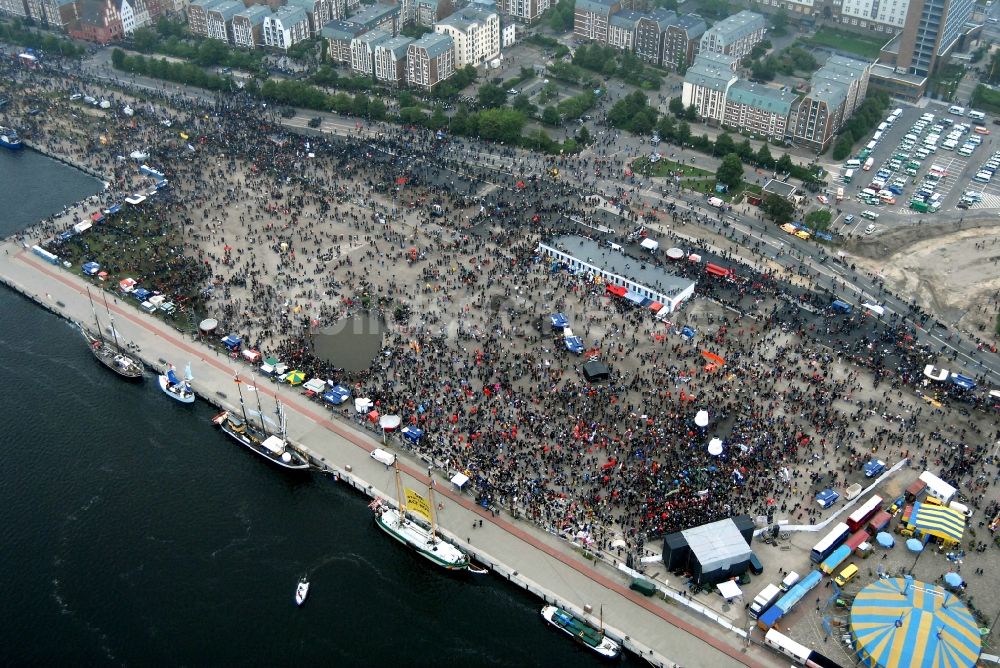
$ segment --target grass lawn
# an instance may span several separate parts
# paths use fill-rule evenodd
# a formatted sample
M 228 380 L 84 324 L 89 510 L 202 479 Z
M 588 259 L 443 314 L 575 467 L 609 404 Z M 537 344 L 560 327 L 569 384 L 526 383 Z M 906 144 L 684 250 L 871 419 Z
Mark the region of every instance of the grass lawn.
M 888 38 L 867 38 L 861 35 L 826 27 L 822 27 L 813 37 L 803 40 L 808 45 L 828 47 L 848 52 L 867 58 L 873 59 L 877 58 L 883 45 L 887 42 Z
M 714 173 L 706 170 L 666 159 L 661 159 L 651 165 L 649 172 L 651 176 L 663 177 L 678 174 L 684 178 L 694 178 L 710 176 L 714 177 Z M 641 157 L 632 162 L 632 169 L 634 173 L 644 175 L 649 161 L 648 157 Z
M 762 191 L 760 186 L 743 182 L 735 188 L 731 188 L 729 191 L 722 193 L 715 192 L 716 178 L 713 176 L 710 178 L 688 179 L 682 182 L 683 187 L 696 192 L 708 194 L 716 196 L 725 201 L 730 202 L 740 199 L 744 192 L 751 192 L 759 194 Z

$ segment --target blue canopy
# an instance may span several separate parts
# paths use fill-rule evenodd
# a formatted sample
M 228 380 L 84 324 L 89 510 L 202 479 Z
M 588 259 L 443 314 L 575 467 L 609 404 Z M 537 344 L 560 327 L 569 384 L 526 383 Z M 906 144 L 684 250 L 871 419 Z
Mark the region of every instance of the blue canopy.
M 137 288 L 132 291 L 132 295 L 140 302 L 146 301 L 152 294 L 149 290 L 142 288 Z
M 66 230 L 58 235 L 59 238 L 63 240 L 67 240 L 73 237 L 75 233 L 73 230 Z
M 351 396 L 351 392 L 343 386 L 338 384 L 330 390 L 326 392 L 322 395 L 326 401 L 334 405 L 339 405 L 348 400 Z
M 564 338 L 564 343 L 567 350 L 576 354 L 582 354 L 584 350 L 584 345 L 582 339 L 576 336 L 571 337 Z
M 684 326 L 681 331 L 681 335 L 685 338 L 692 339 L 696 332 L 694 329 L 688 326 Z
M 637 305 L 641 305 L 644 298 L 641 294 L 633 291 L 627 291 L 623 298 Z
M 115 203 L 108 208 L 104 210 L 105 214 L 111 215 L 117 213 L 121 210 L 121 206 L 119 203 Z
M 230 334 L 225 337 L 221 339 L 222 343 L 228 348 L 232 350 L 240 346 L 242 342 L 241 338 L 234 334 Z
M 96 262 L 91 261 L 83 264 L 82 269 L 85 274 L 93 276 L 97 274 L 100 270 L 100 265 Z
M 880 532 L 876 535 L 876 540 L 879 545 L 884 548 L 892 548 L 894 545 L 894 539 L 892 535 L 884 531 Z
M 919 540 L 915 538 L 909 538 L 906 542 L 906 547 L 912 552 L 918 553 L 922 551 L 924 547 L 923 543 Z
M 172 384 L 176 384 L 179 382 L 174 369 L 170 368 L 167 373 L 168 381 Z
M 976 384 L 973 379 L 957 373 L 952 373 L 950 379 L 953 384 L 967 390 L 975 389 Z
M 414 444 L 417 444 L 422 437 L 424 432 L 419 428 L 408 425 L 401 430 L 402 435 L 409 441 Z
M 562 329 L 568 326 L 569 324 L 568 318 L 562 313 L 558 313 L 550 315 L 550 321 L 554 329 Z
M 944 575 L 944 580 L 947 585 L 951 587 L 959 587 L 963 584 L 963 580 L 960 574 L 956 572 L 949 572 Z

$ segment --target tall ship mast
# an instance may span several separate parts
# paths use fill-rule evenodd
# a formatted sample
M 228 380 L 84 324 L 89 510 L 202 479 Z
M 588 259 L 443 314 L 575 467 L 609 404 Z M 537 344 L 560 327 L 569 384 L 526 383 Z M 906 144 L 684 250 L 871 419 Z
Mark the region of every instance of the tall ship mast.
M 281 468 L 295 470 L 308 470 L 310 465 L 304 455 L 289 446 L 285 433 L 285 417 L 280 405 L 278 404 L 278 415 L 280 424 L 273 434 L 268 431 L 262 411 L 255 411 L 260 418 L 260 428 L 248 418 L 241 386 L 243 382 L 236 373 L 234 379 L 239 392 L 242 418 L 230 411 L 222 411 L 211 420 L 229 437 Z
M 411 489 L 403 489 L 397 461 L 393 462 L 398 503 L 398 509 L 392 507 L 381 499 L 376 499 L 370 506 L 375 513 L 376 524 L 385 532 L 399 542 L 413 549 L 421 556 L 439 566 L 452 571 L 461 571 L 468 570 L 470 566 L 470 557 L 459 548 L 437 536 L 434 514 L 433 479 L 429 481 L 427 499 Z M 408 514 L 419 515 L 429 523 L 428 527 L 411 519 Z
M 115 341 L 113 346 L 106 340 L 102 331 L 90 290 L 88 289 L 88 295 L 97 327 L 98 337 L 94 337 L 80 325 L 81 332 L 87 341 L 96 360 L 119 376 L 128 380 L 137 382 L 143 380 L 143 368 L 140 362 L 123 351 L 118 344 L 117 334 L 108 308 L 108 313 L 111 324 L 111 331 Z M 107 307 L 106 297 L 105 302 Z

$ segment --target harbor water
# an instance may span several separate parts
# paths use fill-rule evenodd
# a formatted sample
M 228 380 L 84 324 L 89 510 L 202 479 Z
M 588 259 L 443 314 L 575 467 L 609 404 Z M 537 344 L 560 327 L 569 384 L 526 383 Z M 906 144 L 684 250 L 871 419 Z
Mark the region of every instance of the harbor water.
M 285 474 L 218 433 L 209 421 L 214 411 L 206 404 L 182 405 L 163 397 L 150 376 L 143 385 L 127 384 L 95 363 L 79 333 L 66 322 L 9 290 L 0 289 L 0 398 L 3 407 L 4 465 L 0 473 L 0 592 L 0 644 L 6 665 L 69 663 L 80 665 L 324 665 L 597 666 L 598 659 L 541 621 L 539 601 L 496 576 L 457 577 L 441 572 L 390 540 L 374 526 L 366 498 L 324 476 Z M 9 199 L 0 223 L 0 234 L 8 235 L 100 189 L 100 182 L 27 149 L 19 155 L 0 150 L 0 180 Z M 309 599 L 301 609 L 293 605 L 294 584 L 306 573 L 312 582 Z

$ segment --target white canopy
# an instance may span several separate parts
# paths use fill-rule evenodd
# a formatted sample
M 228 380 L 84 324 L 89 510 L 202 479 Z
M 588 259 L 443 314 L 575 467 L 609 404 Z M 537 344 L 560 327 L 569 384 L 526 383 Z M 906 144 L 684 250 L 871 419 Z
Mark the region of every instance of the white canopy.
M 380 428 L 386 431 L 392 431 L 398 428 L 401 423 L 401 417 L 397 415 L 382 415 L 379 419 L 379 424 Z
M 684 256 L 684 252 L 681 248 L 673 247 L 668 249 L 666 253 L 668 258 L 673 259 L 680 259 Z
M 721 454 L 723 450 L 723 444 L 721 439 L 717 438 L 712 438 L 708 446 L 708 453 L 713 456 L 717 456 Z
M 451 479 L 452 484 L 459 488 L 461 488 L 469 482 L 469 477 L 463 473 L 459 472 L 454 475 Z
M 640 242 L 640 246 L 645 249 L 652 251 L 657 250 L 659 245 L 657 241 L 648 238 L 645 238 Z
M 358 413 L 364 413 L 369 411 L 372 407 L 373 403 L 370 399 L 366 398 L 356 398 L 354 404 L 355 402 L 355 408 Z
M 727 580 L 716 585 L 719 592 L 725 599 L 730 600 L 742 596 L 742 592 L 736 582 L 731 580 Z
M 884 315 L 885 311 L 884 307 L 880 305 L 866 302 L 862 304 L 862 307 L 874 313 L 879 316 Z
M 272 435 L 265 439 L 262 444 L 266 449 L 275 454 L 280 454 L 284 452 L 285 448 L 285 444 L 283 440 L 276 436 Z
M 946 380 L 949 375 L 949 371 L 945 369 L 938 369 L 931 364 L 927 364 L 924 369 L 924 375 L 931 380 L 942 382 Z
M 709 413 L 705 410 L 699 410 L 696 415 L 694 420 L 695 424 L 699 427 L 704 427 L 708 425 L 709 421 Z
M 324 391 L 326 384 L 324 380 L 318 378 L 314 378 L 309 380 L 303 384 L 303 388 L 310 391 L 317 393 Z
M 72 228 L 78 233 L 82 233 L 88 230 L 92 227 L 92 223 L 88 221 L 83 221 L 76 224 Z

